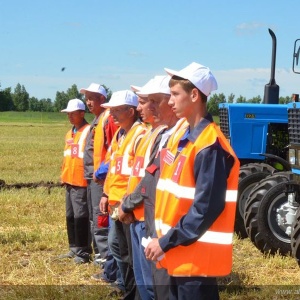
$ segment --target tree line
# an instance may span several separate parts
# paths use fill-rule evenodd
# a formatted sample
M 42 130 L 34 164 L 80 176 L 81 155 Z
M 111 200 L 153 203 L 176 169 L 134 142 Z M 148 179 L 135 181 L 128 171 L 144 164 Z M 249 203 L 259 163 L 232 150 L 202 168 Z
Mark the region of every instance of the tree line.
M 74 84 L 66 91 L 56 92 L 56 96 L 54 102 L 49 98 L 38 99 L 35 97 L 30 97 L 24 86 L 18 83 L 13 91 L 12 91 L 11 87 L 2 90 L 0 85 L 0 111 L 29 111 L 52 112 L 58 112 L 66 107 L 69 100 L 76 98 L 83 100 L 83 95 L 79 93 L 76 83 Z M 209 99 L 207 106 L 209 111 L 212 115 L 219 116 L 219 104 L 224 103 L 254 103 L 258 104 L 263 102 L 261 96 L 258 96 L 248 99 L 242 96 L 235 99 L 235 94 L 230 94 L 227 99 L 223 93 L 218 94 L 213 94 Z M 292 97 L 279 97 L 279 103 L 282 104 L 292 102 Z M 112 91 L 104 85 L 103 85 L 107 91 L 109 101 Z
M 66 108 L 68 101 L 75 98 L 83 100 L 84 96 L 80 94 L 76 84 L 74 84 L 66 91 L 56 92 L 56 96 L 54 102 L 49 98 L 38 99 L 35 97 L 30 97 L 24 86 L 18 83 L 13 91 L 10 87 L 3 90 L 0 89 L 0 111 L 18 111 L 22 112 L 27 111 L 53 112 L 58 112 L 65 108 Z M 108 99 L 110 99 L 112 93 L 110 89 L 103 85 L 107 91 Z

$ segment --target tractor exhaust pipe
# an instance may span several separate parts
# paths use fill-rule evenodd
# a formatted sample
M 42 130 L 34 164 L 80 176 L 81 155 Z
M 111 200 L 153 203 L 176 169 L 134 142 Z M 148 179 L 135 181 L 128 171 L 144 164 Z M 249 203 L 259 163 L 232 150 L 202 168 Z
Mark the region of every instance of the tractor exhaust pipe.
M 271 74 L 270 81 L 269 83 L 265 85 L 264 94 L 264 98 L 263 103 L 268 104 L 278 104 L 279 102 L 279 87 L 276 83 L 275 78 L 275 73 L 276 53 L 276 37 L 274 33 L 271 29 L 268 29 L 270 34 L 272 38 L 272 51 L 271 70 Z

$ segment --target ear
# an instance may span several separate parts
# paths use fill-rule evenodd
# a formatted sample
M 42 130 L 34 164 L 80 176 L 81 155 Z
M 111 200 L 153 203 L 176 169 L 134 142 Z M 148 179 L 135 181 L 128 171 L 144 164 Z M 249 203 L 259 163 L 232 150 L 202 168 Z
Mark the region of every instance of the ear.
M 130 107 L 128 110 L 130 111 L 130 117 L 133 117 L 135 115 L 135 111 L 134 108 Z
M 192 102 L 196 102 L 198 98 L 202 98 L 201 97 L 197 88 L 193 88 L 190 95 L 191 95 L 191 98 Z

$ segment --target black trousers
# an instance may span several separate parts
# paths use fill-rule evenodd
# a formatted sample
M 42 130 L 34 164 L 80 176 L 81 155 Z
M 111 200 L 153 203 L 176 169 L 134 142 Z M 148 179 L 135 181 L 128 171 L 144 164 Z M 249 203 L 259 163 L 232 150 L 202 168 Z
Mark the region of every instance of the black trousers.
M 136 285 L 134 276 L 133 267 L 132 249 L 131 242 L 130 225 L 127 225 L 117 220 L 115 224 L 116 235 L 119 243 L 119 250 L 122 262 L 124 269 L 119 271 L 123 272 L 122 276 L 124 281 L 125 291 L 124 300 L 135 300 L 140 299 Z
M 217 281 L 215 277 L 174 277 L 170 276 L 170 287 L 169 300 L 219 300 L 219 294 L 218 290 Z

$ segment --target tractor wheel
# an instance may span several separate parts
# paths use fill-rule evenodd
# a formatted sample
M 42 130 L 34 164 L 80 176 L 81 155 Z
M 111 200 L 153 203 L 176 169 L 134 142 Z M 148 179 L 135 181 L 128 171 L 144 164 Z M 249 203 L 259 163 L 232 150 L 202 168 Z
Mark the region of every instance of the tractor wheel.
M 250 192 L 253 188 L 258 182 L 274 172 L 276 170 L 271 166 L 264 163 L 253 163 L 242 166 L 240 169 L 239 176 L 238 194 L 237 201 L 237 207 L 235 221 L 235 231 L 240 238 L 244 238 L 248 237 L 244 223 L 244 214 L 245 204 Z
M 300 208 L 298 208 L 296 216 L 296 219 L 293 225 L 292 233 L 291 236 L 291 240 L 292 256 L 295 257 L 298 262 L 299 267 L 300 265 Z
M 286 172 L 279 172 L 274 175 L 270 175 L 262 180 L 254 187 L 245 203 L 244 219 L 246 231 L 250 239 L 257 248 L 256 241 L 256 236 L 259 232 L 258 219 L 258 213 L 261 202 L 269 190 L 277 185 L 281 182 L 285 182 L 289 176 Z
M 288 202 L 287 196 L 285 193 L 285 189 L 286 183 L 290 178 L 283 178 L 277 177 L 277 185 L 269 189 L 261 201 L 258 210 L 257 218 L 258 232 L 255 237 L 255 244 L 261 252 L 266 253 L 274 254 L 278 252 L 282 255 L 287 255 L 291 253 L 291 237 L 286 234 L 285 230 L 281 228 L 278 224 L 277 217 L 277 209 L 281 207 L 283 204 Z

